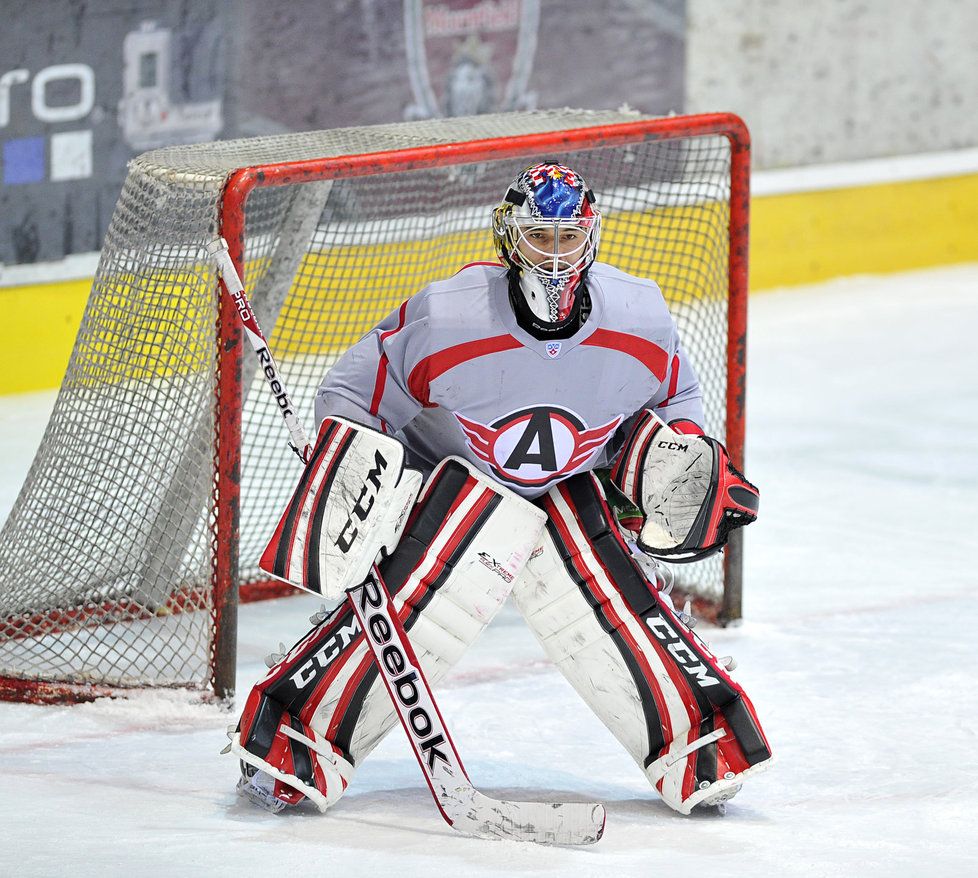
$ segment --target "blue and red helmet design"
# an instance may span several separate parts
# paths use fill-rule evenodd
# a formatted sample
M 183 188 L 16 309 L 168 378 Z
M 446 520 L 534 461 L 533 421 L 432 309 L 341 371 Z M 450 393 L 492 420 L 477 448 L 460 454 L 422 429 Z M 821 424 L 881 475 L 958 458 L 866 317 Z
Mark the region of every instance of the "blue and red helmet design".
M 547 161 L 530 166 L 521 171 L 509 188 L 502 203 L 493 210 L 493 229 L 498 253 L 509 263 L 516 252 L 520 238 L 520 230 L 533 226 L 536 219 L 545 225 L 552 223 L 564 226 L 577 226 L 587 236 L 587 245 L 583 252 L 585 257 L 577 261 L 576 269 L 580 270 L 592 261 L 596 255 L 601 215 L 594 207 L 595 195 L 582 176 L 572 169 L 555 161 Z
M 594 215 L 592 210 L 593 194 L 582 178 L 572 169 L 556 163 L 541 163 L 525 169 L 517 178 L 515 188 L 525 195 L 524 210 L 515 213 L 542 219 L 574 219 Z

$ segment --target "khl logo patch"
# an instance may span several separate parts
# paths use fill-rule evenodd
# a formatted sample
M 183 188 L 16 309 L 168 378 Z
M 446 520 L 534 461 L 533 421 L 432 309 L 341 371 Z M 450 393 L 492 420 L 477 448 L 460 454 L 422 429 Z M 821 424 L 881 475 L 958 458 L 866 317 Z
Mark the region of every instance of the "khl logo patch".
M 558 342 L 548 342 L 546 345 L 546 349 L 547 355 L 551 358 L 555 358 L 559 355 L 561 348 L 561 342 L 557 341 Z
M 584 466 L 606 443 L 623 419 L 621 414 L 602 426 L 591 428 L 573 411 L 557 406 L 539 405 L 518 410 L 501 417 L 489 426 L 454 413 L 466 437 L 467 444 L 476 457 L 486 462 L 502 481 L 525 487 L 539 487 L 567 476 Z

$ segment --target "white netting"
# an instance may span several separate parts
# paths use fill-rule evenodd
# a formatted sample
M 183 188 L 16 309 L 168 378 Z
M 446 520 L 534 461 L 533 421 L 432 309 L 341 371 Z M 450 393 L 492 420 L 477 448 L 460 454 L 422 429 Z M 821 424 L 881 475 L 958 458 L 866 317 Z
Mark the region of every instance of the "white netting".
M 211 677 L 216 375 L 216 276 L 204 248 L 217 232 L 220 196 L 230 172 L 236 168 L 636 121 L 640 117 L 608 112 L 546 111 L 358 128 L 169 148 L 134 159 L 104 244 L 95 282 L 55 410 L 23 489 L 0 537 L 0 676 L 117 685 L 176 684 L 206 686 Z M 660 283 L 706 390 L 709 432 L 723 439 L 725 427 L 730 148 L 724 137 L 706 136 L 573 151 L 554 146 L 505 160 L 256 189 L 246 203 L 245 285 L 306 423 L 311 429 L 313 391 L 336 356 L 411 293 L 473 260 L 494 259 L 488 214 L 521 166 L 554 155 L 583 173 L 597 194 L 604 218 L 600 259 Z M 280 417 L 246 354 L 241 458 L 240 579 L 258 580 L 256 560 L 297 478 L 299 462 L 286 451 Z M 714 559 L 683 575 L 714 601 L 722 588 L 721 563 Z

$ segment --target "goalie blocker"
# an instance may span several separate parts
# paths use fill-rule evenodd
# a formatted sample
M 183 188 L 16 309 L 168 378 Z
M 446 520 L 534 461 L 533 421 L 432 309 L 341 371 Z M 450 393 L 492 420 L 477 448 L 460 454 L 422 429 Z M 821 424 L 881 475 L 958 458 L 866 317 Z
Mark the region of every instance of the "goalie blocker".
M 637 418 L 611 472 L 612 481 L 645 515 L 637 539 L 638 546 L 647 554 L 670 562 L 688 562 L 702 559 L 720 550 L 733 530 L 751 523 L 757 516 L 759 492 L 731 463 L 725 447 L 715 439 L 685 431 L 694 426 L 688 422 L 675 425 L 685 432 L 677 432 L 647 409 Z
M 341 598 L 348 589 L 364 581 L 379 553 L 389 553 L 397 544 L 423 481 L 420 472 L 404 467 L 404 448 L 398 440 L 341 418 L 323 419 L 310 459 L 272 537 L 259 562 L 260 569 L 294 586 L 335 600 Z

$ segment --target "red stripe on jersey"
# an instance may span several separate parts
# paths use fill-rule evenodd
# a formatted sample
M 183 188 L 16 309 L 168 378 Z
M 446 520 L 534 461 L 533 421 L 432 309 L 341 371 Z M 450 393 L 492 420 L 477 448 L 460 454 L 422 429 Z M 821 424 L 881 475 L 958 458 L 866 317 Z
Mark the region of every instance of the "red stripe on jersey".
M 455 345 L 432 354 L 422 359 L 412 370 L 408 379 L 408 388 L 412 396 L 425 407 L 434 407 L 429 398 L 430 384 L 440 376 L 451 369 L 465 362 L 484 356 L 522 347 L 521 343 L 512 336 L 507 334 Z
M 377 416 L 386 383 L 387 369 L 389 360 L 383 346 L 386 339 L 401 330 L 405 323 L 407 299 L 401 305 L 399 310 L 398 323 L 396 327 L 381 334 L 380 339 L 381 351 L 374 391 L 369 411 L 371 415 Z
M 622 352 L 637 359 L 651 372 L 655 375 L 660 382 L 664 381 L 667 369 L 668 355 L 666 351 L 654 343 L 635 335 L 599 328 L 580 344 L 602 347 Z
M 679 373 L 679 358 L 677 353 L 673 358 L 671 365 L 671 373 L 667 397 L 667 399 L 659 405 L 666 405 L 671 398 L 675 396 L 677 390 Z

